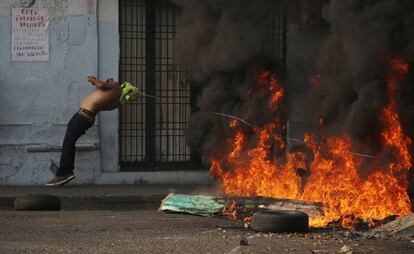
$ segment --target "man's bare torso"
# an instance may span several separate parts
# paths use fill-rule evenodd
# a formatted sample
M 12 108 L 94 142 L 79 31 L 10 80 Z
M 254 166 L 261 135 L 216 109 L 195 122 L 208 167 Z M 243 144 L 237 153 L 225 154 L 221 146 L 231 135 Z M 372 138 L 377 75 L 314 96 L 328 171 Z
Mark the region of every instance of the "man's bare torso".
M 120 86 L 116 83 L 112 81 L 102 82 L 93 77 L 91 77 L 87 80 L 98 88 L 86 96 L 81 100 L 80 107 L 88 110 L 94 113 L 98 113 L 99 111 L 106 110 L 112 110 L 116 108 L 120 105 L 119 99 L 122 93 Z

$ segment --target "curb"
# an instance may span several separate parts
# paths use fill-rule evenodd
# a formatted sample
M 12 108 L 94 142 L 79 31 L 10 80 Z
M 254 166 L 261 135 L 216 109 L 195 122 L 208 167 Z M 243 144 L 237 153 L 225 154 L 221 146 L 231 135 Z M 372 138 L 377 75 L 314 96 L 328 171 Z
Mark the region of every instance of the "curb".
M 15 197 L 0 197 L 0 211 L 3 210 L 13 210 L 14 203 Z

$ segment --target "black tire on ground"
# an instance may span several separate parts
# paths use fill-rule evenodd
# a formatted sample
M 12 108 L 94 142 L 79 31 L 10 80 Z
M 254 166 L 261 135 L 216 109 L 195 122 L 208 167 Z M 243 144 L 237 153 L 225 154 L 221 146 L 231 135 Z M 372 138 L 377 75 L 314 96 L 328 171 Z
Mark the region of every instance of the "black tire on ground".
M 14 204 L 14 209 L 20 211 L 53 211 L 60 210 L 61 208 L 61 202 L 59 197 L 51 195 L 43 194 L 28 194 L 30 195 L 19 196 L 21 197 L 16 197 Z
M 251 224 L 251 228 L 256 231 L 263 232 L 306 232 L 309 227 L 309 218 L 307 214 L 303 212 L 297 211 L 282 210 L 280 211 L 263 211 L 257 212 L 253 214 Z

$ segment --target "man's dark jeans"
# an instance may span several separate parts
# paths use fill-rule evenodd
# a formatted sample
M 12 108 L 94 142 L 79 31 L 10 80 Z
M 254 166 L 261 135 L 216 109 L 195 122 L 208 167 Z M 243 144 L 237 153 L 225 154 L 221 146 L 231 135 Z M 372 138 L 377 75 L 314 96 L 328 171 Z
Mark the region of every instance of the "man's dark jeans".
M 78 139 L 92 126 L 94 122 L 82 116 L 78 113 L 75 113 L 67 125 L 67 128 L 63 143 L 62 152 L 60 162 L 60 167 L 56 174 L 57 177 L 60 177 L 69 174 L 73 173 L 74 168 L 75 150 L 75 144 Z

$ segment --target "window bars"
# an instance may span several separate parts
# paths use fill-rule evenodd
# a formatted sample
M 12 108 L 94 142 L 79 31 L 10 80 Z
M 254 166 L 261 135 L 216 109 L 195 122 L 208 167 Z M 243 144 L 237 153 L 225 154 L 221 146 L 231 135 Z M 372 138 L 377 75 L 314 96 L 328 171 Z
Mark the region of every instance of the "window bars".
M 191 152 L 186 143 L 185 131 L 189 126 L 191 112 L 195 110 L 195 91 L 191 91 L 190 86 L 186 79 L 185 71 L 183 67 L 174 63 L 174 41 L 179 31 L 178 22 L 179 10 L 170 0 L 119 0 L 120 61 L 119 66 L 120 82 L 127 81 L 134 84 L 145 93 L 156 97 L 141 97 L 137 101 L 123 104 L 120 109 L 119 135 L 120 151 L 120 165 L 122 171 L 139 170 L 160 170 L 201 169 L 199 156 Z M 274 67 L 280 69 L 286 65 L 286 9 L 283 1 L 274 1 L 275 16 L 265 39 L 265 50 L 269 50 L 274 60 Z

